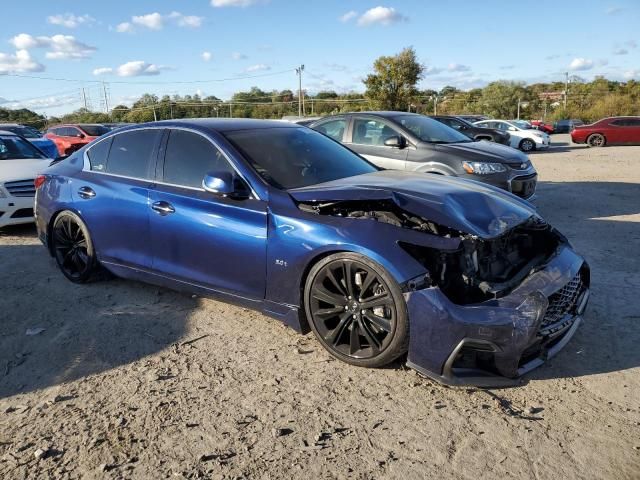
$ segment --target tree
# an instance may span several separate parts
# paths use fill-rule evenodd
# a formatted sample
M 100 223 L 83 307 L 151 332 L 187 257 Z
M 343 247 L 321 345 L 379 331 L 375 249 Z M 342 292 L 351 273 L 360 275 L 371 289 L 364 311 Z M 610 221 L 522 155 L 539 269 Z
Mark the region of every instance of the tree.
M 381 56 L 374 63 L 374 73 L 369 75 L 363 82 L 366 87 L 365 96 L 374 104 L 375 108 L 389 110 L 406 110 L 412 98 L 417 95 L 416 85 L 423 76 L 424 66 L 417 61 L 416 51 L 410 46 L 394 56 Z

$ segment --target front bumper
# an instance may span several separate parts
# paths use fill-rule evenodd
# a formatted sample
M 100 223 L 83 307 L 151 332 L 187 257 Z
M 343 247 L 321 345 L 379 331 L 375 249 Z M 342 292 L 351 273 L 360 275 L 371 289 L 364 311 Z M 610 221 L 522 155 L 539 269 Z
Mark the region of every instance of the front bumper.
M 5 198 L 0 198 L 0 228 L 5 226 L 12 225 L 31 223 L 34 221 L 33 213 L 34 201 L 33 197 L 20 197 L 8 196 Z
M 569 341 L 579 326 L 589 298 L 589 267 L 567 244 L 561 246 L 545 266 L 531 274 L 509 294 L 500 298 L 473 305 L 455 305 L 436 287 L 404 293 L 408 309 L 411 333 L 407 365 L 424 375 L 448 385 L 472 385 L 486 387 L 501 387 L 518 385 L 520 376 L 541 365 L 545 360 L 558 353 Z M 570 286 L 575 286 L 576 278 L 581 279 L 571 299 L 558 306 L 557 299 Z

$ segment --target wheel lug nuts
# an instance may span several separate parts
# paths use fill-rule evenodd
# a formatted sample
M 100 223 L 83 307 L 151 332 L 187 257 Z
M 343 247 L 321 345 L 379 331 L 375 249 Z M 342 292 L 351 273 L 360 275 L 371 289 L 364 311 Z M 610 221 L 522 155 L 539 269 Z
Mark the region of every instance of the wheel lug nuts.
M 363 314 L 365 314 L 365 310 L 361 310 L 361 314 L 365 315 Z

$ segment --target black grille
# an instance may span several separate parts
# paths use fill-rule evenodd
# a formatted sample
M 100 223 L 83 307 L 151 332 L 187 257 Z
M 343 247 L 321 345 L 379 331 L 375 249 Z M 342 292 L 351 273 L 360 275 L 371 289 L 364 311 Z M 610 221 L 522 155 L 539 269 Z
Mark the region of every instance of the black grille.
M 10 195 L 17 197 L 35 197 L 35 190 L 34 179 L 27 179 L 25 180 L 6 182 L 5 181 L 4 186 Z
M 544 328 L 559 321 L 568 313 L 573 309 L 580 294 L 584 288 L 584 284 L 581 272 L 578 272 L 566 285 L 552 295 L 548 297 L 549 304 L 542 323 L 541 327 Z
M 32 208 L 22 208 L 24 209 L 19 209 L 14 212 L 11 216 L 11 218 L 29 218 L 34 216 L 34 213 Z

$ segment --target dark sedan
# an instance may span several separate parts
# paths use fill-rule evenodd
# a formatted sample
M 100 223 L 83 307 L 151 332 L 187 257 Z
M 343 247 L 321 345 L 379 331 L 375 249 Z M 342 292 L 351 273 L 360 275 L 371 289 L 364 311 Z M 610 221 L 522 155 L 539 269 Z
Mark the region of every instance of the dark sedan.
M 612 117 L 603 119 L 588 125 L 575 126 L 571 133 L 572 143 L 582 144 L 586 144 L 591 147 L 602 147 L 608 145 L 640 145 L 640 117 L 624 116 L 626 117 Z
M 537 172 L 525 154 L 512 148 L 491 142 L 474 142 L 465 135 L 429 117 L 416 114 L 391 111 L 387 112 L 361 112 L 331 116 L 314 123 L 310 127 L 340 142 L 378 166 L 387 169 L 403 170 L 452 176 L 479 181 L 507 190 L 527 200 L 534 195 L 537 181 Z
M 439 115 L 430 117 L 462 133 L 474 141 L 487 140 L 506 145 L 510 145 L 510 133 L 496 129 L 483 127 L 472 124 L 462 118 L 454 116 L 447 116 Z
M 581 120 L 577 119 L 565 119 L 554 122 L 553 127 L 553 133 L 569 133 L 577 126 L 583 125 L 585 123 Z
M 113 130 L 36 177 L 36 222 L 40 238 L 66 278 L 80 284 L 96 278 L 103 268 L 116 275 L 213 297 L 265 312 L 301 332 L 313 331 L 324 348 L 337 358 L 354 365 L 372 367 L 385 365 L 408 352 L 408 365 L 426 375 L 450 384 L 504 385 L 538 365 L 561 349 L 577 330 L 589 296 L 589 268 L 564 237 L 544 221 L 529 203 L 489 185 L 417 173 L 380 170 L 348 149 L 309 128 L 282 122 L 220 119 L 158 122 Z

